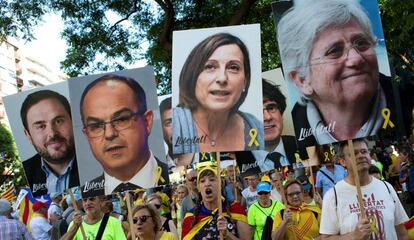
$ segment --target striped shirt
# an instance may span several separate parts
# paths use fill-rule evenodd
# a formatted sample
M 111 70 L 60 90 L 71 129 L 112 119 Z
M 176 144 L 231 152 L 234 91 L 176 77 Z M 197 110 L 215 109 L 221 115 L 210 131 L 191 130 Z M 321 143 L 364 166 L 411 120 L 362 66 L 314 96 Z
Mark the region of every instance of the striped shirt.
M 12 219 L 8 219 L 8 218 L 4 216 L 0 216 L 0 239 L 3 240 L 31 240 L 33 239 L 31 235 L 29 233 L 25 225 L 22 223 L 16 220 Z

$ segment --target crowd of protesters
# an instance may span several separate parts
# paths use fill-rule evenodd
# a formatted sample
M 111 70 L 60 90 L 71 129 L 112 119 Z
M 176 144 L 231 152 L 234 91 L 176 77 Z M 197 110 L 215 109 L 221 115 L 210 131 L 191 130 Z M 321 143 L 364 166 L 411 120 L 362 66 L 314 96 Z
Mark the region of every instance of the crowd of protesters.
M 0 239 L 83 239 L 83 232 L 88 239 L 207 239 L 252 239 L 340 239 L 368 239 L 373 236 L 378 236 L 382 239 L 409 239 L 405 224 L 413 214 L 414 180 L 413 148 L 406 143 L 385 148 L 378 142 L 371 148 L 365 139 L 354 140 L 353 145 L 365 211 L 362 216 L 358 205 L 355 174 L 351 169 L 351 158 L 350 147 L 345 143 L 340 144 L 335 151 L 321 147 L 323 155 L 329 152 L 329 160 L 320 166 L 314 166 L 305 170 L 288 167 L 242 177 L 239 168 L 234 165 L 221 169 L 221 179 L 217 174 L 217 165 L 211 163 L 199 168 L 189 169 L 183 177 L 183 182 L 148 190 L 137 189 L 131 193 L 131 214 L 134 233 L 130 231 L 125 195 L 121 193 L 111 196 L 90 197 L 82 199 L 78 194 L 74 195 L 76 201 L 72 202 L 69 195 L 51 194 L 52 203 L 48 205 L 39 201 L 32 205 L 33 214 L 27 226 L 12 216 L 11 203 L 4 199 L 0 199 Z M 376 224 L 374 216 L 381 215 L 380 224 Z M 220 203 L 222 211 L 218 211 Z

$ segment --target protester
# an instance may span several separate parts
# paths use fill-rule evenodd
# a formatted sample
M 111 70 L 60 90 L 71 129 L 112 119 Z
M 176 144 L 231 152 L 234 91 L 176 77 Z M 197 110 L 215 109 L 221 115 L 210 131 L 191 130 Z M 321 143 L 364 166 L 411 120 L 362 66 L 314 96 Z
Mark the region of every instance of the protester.
M 133 217 L 133 224 L 136 229 L 136 233 L 139 240 L 152 240 L 156 239 L 163 240 L 177 240 L 173 233 L 160 230 L 162 226 L 161 225 L 160 215 L 159 214 L 152 204 L 141 204 L 134 208 L 132 213 Z M 128 239 L 131 239 L 131 236 L 128 236 Z
M 161 197 L 158 193 L 154 193 L 149 195 L 145 197 L 145 203 L 153 205 L 156 210 L 156 212 L 160 217 L 161 228 L 160 229 L 161 231 L 170 232 L 173 234 L 176 239 L 178 239 L 178 233 L 173 221 L 163 216 L 161 216 L 162 198 Z
M 26 227 L 23 223 L 17 220 L 11 218 L 11 210 L 12 210 L 10 202 L 5 199 L 1 198 L 3 199 L 0 199 L 0 239 L 3 240 L 31 240 L 33 239 Z
M 55 222 L 51 221 L 51 218 L 61 219 L 62 217 L 63 211 L 61 206 L 60 205 L 60 204 L 62 200 L 62 195 L 59 193 L 54 193 L 50 194 L 52 201 L 48 209 L 48 218 L 52 225 Z
M 323 201 L 322 216 L 320 232 L 324 237 L 329 237 L 335 239 L 343 238 L 364 239 L 408 239 L 408 235 L 403 223 L 409 219 L 395 191 L 390 184 L 377 179 L 369 175 L 370 159 L 368 145 L 366 139 L 355 139 L 353 142 L 353 150 L 355 154 L 356 161 L 357 173 L 350 171 L 348 176 L 343 180 L 337 183 L 334 188 L 328 191 Z M 358 204 L 355 174 L 358 174 L 360 183 L 363 201 L 367 203 L 364 207 L 366 217 L 361 216 L 361 209 Z M 352 158 L 351 154 L 352 148 L 348 146 L 348 142 L 342 142 L 341 149 L 344 155 L 347 169 L 352 169 Z
M 185 214 L 191 209 L 194 208 L 196 201 L 197 203 L 198 197 L 198 191 L 196 182 L 197 178 L 197 173 L 195 170 L 191 170 L 187 173 L 186 180 L 186 185 L 189 190 L 189 193 L 182 201 L 181 217 L 184 218 Z
M 252 230 L 254 240 L 269 239 L 271 238 L 273 221 L 274 217 L 284 206 L 280 201 L 272 200 L 270 199 L 271 187 L 271 183 L 263 181 L 257 185 L 258 201 L 254 203 L 249 207 L 248 212 L 248 223 Z
M 176 218 L 176 223 L 178 235 L 178 239 L 181 239 L 181 234 L 183 217 L 181 214 L 182 202 L 185 197 L 188 196 L 188 188 L 184 185 L 179 185 L 176 190 L 177 194 L 178 195 L 176 200 L 174 202 L 173 200 L 172 208 L 172 212 L 175 213 Z M 174 220 L 174 216 L 173 214 L 173 218 Z
M 246 176 L 248 187 L 243 190 L 242 193 L 243 198 L 242 199 L 242 204 L 247 210 L 257 199 L 257 192 L 256 187 L 258 183 L 258 176 L 256 175 Z
M 33 213 L 32 217 L 30 221 L 30 228 L 34 239 L 39 240 L 51 240 L 52 238 L 52 226 L 48 221 L 46 217 L 47 213 L 47 202 L 36 201 L 32 206 Z
M 82 225 L 86 234 L 86 239 L 100 239 L 102 236 L 102 239 L 126 239 L 123 229 L 119 220 L 113 217 L 108 214 L 104 214 L 101 209 L 101 205 L 103 201 L 102 197 L 91 197 L 82 199 L 83 206 L 86 214 L 83 218 L 78 210 L 74 215 L 73 220 L 70 224 L 68 231 L 61 239 L 64 240 L 83 240 L 83 238 L 80 227 Z
M 272 238 L 273 240 L 280 239 L 294 239 L 309 240 L 319 236 L 319 231 L 321 210 L 319 207 L 310 205 L 304 202 L 303 187 L 297 180 L 291 180 L 286 183 L 284 187 L 287 203 L 286 207 L 279 211 L 274 218 Z
M 283 185 L 281 181 L 281 178 L 280 173 L 276 172 L 271 175 L 272 179 L 272 183 L 273 189 L 271 190 L 271 194 L 270 198 L 273 200 L 282 201 L 281 191 L 283 187 Z M 276 174 L 280 175 L 278 176 L 280 177 L 276 177 Z
M 201 197 L 199 197 L 195 207 L 188 213 L 186 215 L 183 221 L 182 232 L 182 239 L 185 240 L 219 239 L 220 234 L 229 239 L 234 239 L 251 240 L 251 233 L 247 221 L 246 214 L 242 206 L 238 202 L 227 206 L 225 199 L 223 199 L 222 204 L 223 213 L 220 215 L 217 214 L 218 204 L 218 200 L 220 196 L 220 190 L 218 187 L 218 183 L 221 179 L 216 176 L 217 170 L 210 166 L 200 169 L 197 178 L 197 184 Z
M 243 188 L 242 189 L 242 185 L 239 173 L 238 168 L 233 165 L 230 165 L 226 167 L 226 185 L 224 186 L 224 190 L 226 194 L 226 199 L 230 205 L 232 203 L 235 201 L 241 202 L 242 200 L 242 196 L 241 192 Z
M 319 193 L 314 191 L 312 184 L 309 181 L 308 177 L 306 175 L 302 175 L 297 178 L 297 179 L 302 185 L 303 186 L 303 190 L 304 202 L 310 205 L 312 205 L 317 206 L 321 208 L 322 206 L 322 199 Z

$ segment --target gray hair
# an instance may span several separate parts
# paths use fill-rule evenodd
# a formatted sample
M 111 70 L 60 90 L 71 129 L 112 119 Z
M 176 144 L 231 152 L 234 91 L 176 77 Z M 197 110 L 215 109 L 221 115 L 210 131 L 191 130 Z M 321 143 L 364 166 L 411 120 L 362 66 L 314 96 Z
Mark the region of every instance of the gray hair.
M 0 216 L 4 216 L 8 215 L 11 211 L 11 205 L 9 201 L 3 198 L 1 199 L 0 200 Z
M 293 81 L 288 74 L 293 70 L 298 71 L 300 76 L 305 77 L 309 74 L 309 65 L 308 63 L 315 39 L 328 27 L 333 27 L 342 26 L 348 23 L 352 19 L 357 21 L 369 38 L 373 41 L 376 39 L 373 33 L 370 20 L 360 4 L 354 0 L 316 0 L 310 1 L 307 0 L 297 3 L 284 14 L 277 26 L 277 37 L 286 80 Z M 306 96 L 296 87 L 295 90 L 300 97 L 299 103 L 305 105 L 310 98 Z

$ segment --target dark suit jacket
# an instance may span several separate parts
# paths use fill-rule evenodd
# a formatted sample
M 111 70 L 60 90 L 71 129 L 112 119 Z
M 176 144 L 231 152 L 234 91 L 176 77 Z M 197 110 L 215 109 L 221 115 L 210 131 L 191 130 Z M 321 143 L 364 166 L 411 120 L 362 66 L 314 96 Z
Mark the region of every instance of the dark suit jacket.
M 27 180 L 30 186 L 33 196 L 39 196 L 44 195 L 48 193 L 46 186 L 47 176 L 46 178 L 46 173 L 42 170 L 41 165 L 41 158 L 39 154 L 37 154 L 25 161 L 23 161 L 23 165 L 26 175 Z M 80 184 L 78 173 L 78 169 L 77 164 L 76 157 L 75 157 L 70 174 L 69 179 L 69 188 L 81 185 Z
M 96 196 L 108 195 L 112 194 L 110 193 L 105 194 L 105 184 L 104 173 L 102 173 L 102 174 L 89 182 L 88 182 L 83 186 L 81 187 L 82 191 L 82 198 Z M 157 158 L 155 156 L 155 158 L 159 167 L 160 165 L 162 169 L 161 177 L 166 181 L 162 183 L 161 178 L 158 182 L 158 185 L 164 185 L 169 183 L 169 172 L 168 165 Z

